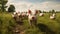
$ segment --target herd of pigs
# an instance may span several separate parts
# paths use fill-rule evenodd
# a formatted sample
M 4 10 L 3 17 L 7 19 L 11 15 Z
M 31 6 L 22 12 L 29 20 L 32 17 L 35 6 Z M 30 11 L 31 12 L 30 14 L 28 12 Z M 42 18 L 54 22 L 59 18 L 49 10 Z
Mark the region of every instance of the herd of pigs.
M 33 27 L 37 25 L 37 15 L 43 17 L 44 15 L 44 13 L 42 12 L 40 12 L 36 10 L 33 12 L 30 10 L 27 11 L 29 12 L 14 12 L 12 15 L 13 18 L 16 22 L 17 23 L 21 25 L 24 23 L 23 20 L 26 19 L 28 20 L 30 26 Z M 56 14 L 54 13 L 53 12 L 51 16 L 50 14 L 50 19 L 55 19 Z
M 22 24 L 23 20 L 24 17 L 24 19 L 27 18 L 30 25 L 32 26 L 32 24 L 37 25 L 36 24 L 37 20 L 37 14 L 39 14 L 39 16 L 44 16 L 44 13 L 42 12 L 38 12 L 36 9 L 33 13 L 31 10 L 28 10 L 28 12 L 20 12 L 22 13 L 18 12 L 14 12 L 12 15 L 12 16 L 16 21 L 18 23 Z M 55 19 L 56 14 L 54 13 L 53 12 L 51 16 L 50 14 L 50 19 Z M 32 23 L 32 22 L 33 22 L 33 23 Z
M 26 11 L 28 12 L 20 12 L 22 13 L 18 12 L 14 12 L 12 15 L 12 16 L 16 21 L 18 23 L 22 24 L 23 20 L 24 17 L 24 19 L 27 18 L 30 25 L 32 26 L 32 22 L 33 22 L 35 26 L 37 22 L 37 15 L 38 13 L 40 17 L 41 15 L 43 18 L 44 14 L 43 12 L 38 12 L 36 9 L 33 13 L 31 10 Z M 51 16 L 50 14 L 50 19 L 55 19 L 56 14 L 54 13 L 53 12 Z

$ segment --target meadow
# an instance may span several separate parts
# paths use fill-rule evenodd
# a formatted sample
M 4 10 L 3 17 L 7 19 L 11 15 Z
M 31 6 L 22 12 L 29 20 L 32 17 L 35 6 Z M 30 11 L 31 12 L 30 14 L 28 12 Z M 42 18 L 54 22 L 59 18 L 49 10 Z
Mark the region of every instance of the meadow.
M 49 15 L 52 13 L 44 13 L 44 16 L 41 17 L 37 15 L 37 25 L 38 23 L 37 27 L 31 28 L 28 27 L 30 26 L 27 19 L 23 20 L 24 22 L 24 24 L 22 28 L 21 26 L 22 31 L 24 29 L 25 30 L 25 34 L 60 34 L 60 13 L 56 13 L 56 19 L 52 20 L 49 18 Z M 17 28 L 21 27 L 19 25 L 19 23 L 18 25 L 12 17 L 12 13 L 4 12 L 5 13 L 1 12 L 0 13 L 0 34 L 13 34 L 13 31 L 12 31 L 14 28 L 14 26 L 19 26 Z

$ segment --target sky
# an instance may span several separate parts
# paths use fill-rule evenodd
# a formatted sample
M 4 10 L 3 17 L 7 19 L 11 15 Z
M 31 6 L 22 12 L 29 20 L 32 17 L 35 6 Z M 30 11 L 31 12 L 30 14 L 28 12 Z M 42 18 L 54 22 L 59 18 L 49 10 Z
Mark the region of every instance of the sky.
M 8 3 L 6 5 L 9 7 L 12 3 L 14 5 L 16 9 L 14 10 L 22 12 L 23 11 L 27 11 L 28 9 L 32 10 L 32 11 L 36 9 L 44 11 L 42 10 L 47 11 L 48 11 L 53 9 L 57 11 L 59 11 L 60 9 L 60 0 L 8 0 Z

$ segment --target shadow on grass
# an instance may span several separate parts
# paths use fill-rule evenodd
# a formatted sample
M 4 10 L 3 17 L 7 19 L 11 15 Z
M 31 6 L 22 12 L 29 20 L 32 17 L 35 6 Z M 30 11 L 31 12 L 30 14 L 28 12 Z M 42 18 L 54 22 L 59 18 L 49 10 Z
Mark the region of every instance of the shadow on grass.
M 45 34 L 57 34 L 49 28 L 48 27 L 47 25 L 40 23 L 38 24 L 37 25 L 37 26 L 41 32 L 45 32 Z

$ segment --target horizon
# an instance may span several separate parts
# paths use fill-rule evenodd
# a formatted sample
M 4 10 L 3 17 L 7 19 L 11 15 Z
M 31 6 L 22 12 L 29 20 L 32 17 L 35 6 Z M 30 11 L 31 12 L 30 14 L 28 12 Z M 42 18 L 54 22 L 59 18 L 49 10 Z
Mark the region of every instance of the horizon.
M 47 11 L 48 11 L 53 9 L 57 11 L 60 11 L 60 7 L 59 9 L 60 5 L 60 0 L 8 0 L 7 6 L 9 7 L 10 4 L 13 4 L 14 5 L 16 9 L 14 10 L 22 12 L 23 11 L 27 11 L 29 9 L 33 11 L 34 11 L 35 9 L 40 10 L 44 11 L 42 10 Z

